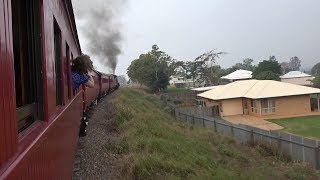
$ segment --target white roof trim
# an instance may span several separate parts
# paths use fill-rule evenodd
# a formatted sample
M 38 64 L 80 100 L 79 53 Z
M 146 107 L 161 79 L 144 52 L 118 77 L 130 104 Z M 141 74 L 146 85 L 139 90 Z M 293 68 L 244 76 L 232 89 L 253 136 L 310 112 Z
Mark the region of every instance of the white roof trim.
M 223 79 L 234 80 L 247 79 L 251 79 L 252 77 L 252 72 L 250 71 L 240 69 L 240 70 L 235 71 L 225 76 L 221 77 Z
M 282 76 L 279 77 L 282 79 L 286 79 L 295 78 L 308 77 L 312 77 L 311 75 L 298 71 L 291 71 L 286 74 Z

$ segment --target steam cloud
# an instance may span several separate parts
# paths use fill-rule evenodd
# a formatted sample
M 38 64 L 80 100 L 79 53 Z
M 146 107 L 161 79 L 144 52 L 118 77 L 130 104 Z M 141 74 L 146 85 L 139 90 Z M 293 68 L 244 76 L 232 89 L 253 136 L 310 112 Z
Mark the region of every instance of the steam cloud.
M 75 13 L 77 18 L 81 23 L 78 24 L 80 30 L 86 37 L 88 41 L 86 45 L 90 51 L 91 55 L 96 56 L 101 63 L 106 66 L 112 69 L 114 73 L 118 62 L 118 56 L 121 52 L 121 47 L 122 35 L 120 31 L 120 27 L 119 19 L 121 11 L 128 0 L 73 0 L 73 5 L 75 9 Z

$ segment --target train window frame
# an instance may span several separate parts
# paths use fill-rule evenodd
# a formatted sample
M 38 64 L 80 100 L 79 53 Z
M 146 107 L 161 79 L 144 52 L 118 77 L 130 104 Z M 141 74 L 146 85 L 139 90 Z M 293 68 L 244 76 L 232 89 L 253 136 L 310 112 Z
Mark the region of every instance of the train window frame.
M 71 67 L 70 62 L 71 64 L 70 55 L 70 48 L 67 42 L 66 43 L 66 59 L 64 67 L 67 69 L 65 69 L 66 79 L 65 81 L 67 85 L 67 95 L 69 100 L 71 99 L 72 95 L 71 80 L 72 82 L 71 75 Z
M 42 55 L 41 48 L 41 39 L 40 35 L 41 29 L 40 6 L 39 2 L 35 0 L 26 1 L 12 0 L 11 3 L 12 12 L 16 12 L 12 16 L 12 31 L 13 45 L 12 43 L 15 74 L 16 112 L 16 116 L 18 133 L 20 133 L 32 125 L 36 121 L 41 119 L 43 115 L 43 111 L 41 107 L 43 101 L 42 96 L 41 69 L 41 59 Z
M 64 104 L 63 99 L 63 70 L 62 63 L 63 65 L 62 54 L 62 34 L 61 29 L 57 22 L 55 18 L 53 18 L 54 20 L 53 26 L 54 34 L 54 47 L 53 45 L 54 51 L 54 60 L 55 64 L 54 69 L 55 75 L 56 101 L 56 107 L 59 107 L 63 105 Z

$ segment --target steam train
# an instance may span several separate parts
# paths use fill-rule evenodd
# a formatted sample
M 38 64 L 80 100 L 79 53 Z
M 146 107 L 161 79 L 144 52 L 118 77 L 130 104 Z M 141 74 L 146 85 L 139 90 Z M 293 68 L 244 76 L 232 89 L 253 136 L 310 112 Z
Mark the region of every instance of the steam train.
M 71 67 L 73 59 L 82 53 L 79 42 L 71 0 L 56 0 L 52 1 L 36 0 L 0 0 L 0 130 L 0 179 L 71 179 L 77 143 L 80 134 L 85 132 L 86 120 L 84 116 L 90 105 L 111 91 L 119 87 L 116 75 L 102 73 L 97 71 L 91 72 L 94 77 L 95 87 L 90 89 L 83 86 L 76 91 L 72 91 Z

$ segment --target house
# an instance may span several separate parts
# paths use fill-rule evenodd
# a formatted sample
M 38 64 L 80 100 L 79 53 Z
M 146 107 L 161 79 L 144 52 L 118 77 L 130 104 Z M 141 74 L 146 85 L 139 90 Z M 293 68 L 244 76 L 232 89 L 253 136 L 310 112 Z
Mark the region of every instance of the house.
M 237 70 L 225 76 L 221 77 L 221 79 L 226 79 L 232 82 L 235 81 L 241 80 L 245 80 L 252 79 L 252 72 L 250 71 L 239 69 L 241 70 Z
M 197 80 L 189 79 L 186 78 L 181 76 L 171 76 L 169 82 L 170 86 L 181 87 L 198 87 L 202 85 L 203 85 L 203 83 L 199 83 Z
M 292 71 L 282 76 L 280 76 L 282 82 L 285 82 L 300 85 L 308 86 L 312 86 L 314 84 L 310 81 L 314 79 L 314 77 L 308 74 L 298 71 Z
M 205 106 L 213 107 L 218 114 L 215 115 L 222 117 L 238 115 L 247 115 L 261 118 L 282 117 L 292 117 L 302 115 L 308 115 L 314 113 L 320 114 L 320 89 L 275 81 L 269 80 L 245 80 L 241 81 L 238 81 L 198 94 L 198 96 L 204 99 Z
M 214 86 L 202 87 L 190 89 L 193 91 L 197 94 L 203 93 L 203 92 L 214 89 L 218 87 L 222 86 L 224 85 L 216 85 L 218 86 Z M 199 107 L 205 106 L 204 105 L 204 100 L 201 98 L 197 96 L 196 98 L 197 104 Z
M 202 93 L 206 91 L 214 89 L 218 87 L 222 86 L 224 85 L 217 85 L 215 86 L 201 87 L 191 89 L 191 90 L 196 92 L 197 94 Z
M 178 76 L 171 76 L 170 79 L 169 83 L 171 86 L 175 86 L 181 84 L 184 86 L 185 86 L 186 82 L 186 78 Z

